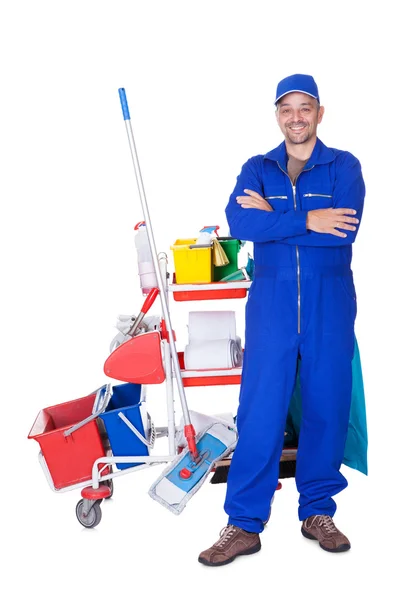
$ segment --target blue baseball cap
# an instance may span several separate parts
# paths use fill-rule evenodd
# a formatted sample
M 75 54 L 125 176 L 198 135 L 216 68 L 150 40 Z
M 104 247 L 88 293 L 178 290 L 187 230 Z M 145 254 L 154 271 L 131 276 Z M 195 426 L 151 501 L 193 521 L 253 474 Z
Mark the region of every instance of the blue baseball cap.
M 317 84 L 312 76 L 303 74 L 294 74 L 282 80 L 278 84 L 276 94 L 275 105 L 285 95 L 292 92 L 299 92 L 307 94 L 314 98 L 319 102 L 319 94 Z

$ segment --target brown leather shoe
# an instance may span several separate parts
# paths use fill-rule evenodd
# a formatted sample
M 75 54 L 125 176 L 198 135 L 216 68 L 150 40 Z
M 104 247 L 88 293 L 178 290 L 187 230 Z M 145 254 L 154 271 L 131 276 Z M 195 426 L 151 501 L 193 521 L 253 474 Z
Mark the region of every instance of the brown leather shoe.
M 260 536 L 256 533 L 251 533 L 232 525 L 229 525 L 221 531 L 219 540 L 211 547 L 200 554 L 198 558 L 199 562 L 208 566 L 221 566 L 232 562 L 238 555 L 248 555 L 258 552 L 261 548 Z
M 349 550 L 351 546 L 347 537 L 337 529 L 331 517 L 327 515 L 316 515 L 308 518 L 303 522 L 301 530 L 302 533 L 306 538 L 318 541 L 321 548 L 330 552 L 343 552 Z

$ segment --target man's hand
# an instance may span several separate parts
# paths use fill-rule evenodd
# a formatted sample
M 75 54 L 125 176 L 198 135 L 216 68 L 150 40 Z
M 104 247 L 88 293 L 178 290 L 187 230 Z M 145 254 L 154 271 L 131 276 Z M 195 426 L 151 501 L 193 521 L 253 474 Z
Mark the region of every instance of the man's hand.
M 342 229 L 352 231 L 356 231 L 356 227 L 352 224 L 359 224 L 359 219 L 347 215 L 355 215 L 357 211 L 353 209 L 339 208 L 335 209 L 329 208 L 327 209 L 322 209 L 312 210 L 308 212 L 307 217 L 306 226 L 309 230 L 320 233 L 327 233 L 343 238 L 347 237 L 347 234 L 337 230 Z
M 254 208 L 266 211 L 273 211 L 272 206 L 258 193 L 251 190 L 245 189 L 244 192 L 249 196 L 239 196 L 236 198 L 238 203 L 244 208 Z

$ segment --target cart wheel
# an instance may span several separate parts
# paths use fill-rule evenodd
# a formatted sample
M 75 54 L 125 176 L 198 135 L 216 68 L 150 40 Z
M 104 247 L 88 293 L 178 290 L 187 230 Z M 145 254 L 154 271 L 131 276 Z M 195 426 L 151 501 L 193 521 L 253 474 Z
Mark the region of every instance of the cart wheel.
M 83 499 L 78 502 L 76 509 L 76 515 L 78 520 L 83 526 L 87 528 L 91 528 L 95 527 L 100 523 L 102 516 L 100 505 L 101 501 L 95 501 L 91 508 L 90 507 L 89 513 L 85 516 L 83 513 L 84 500 Z
M 105 498 L 106 500 L 111 498 L 112 497 L 114 492 L 114 488 L 113 479 L 108 480 L 104 481 L 104 484 L 108 486 L 110 488 L 110 492 L 111 492 L 109 496 Z

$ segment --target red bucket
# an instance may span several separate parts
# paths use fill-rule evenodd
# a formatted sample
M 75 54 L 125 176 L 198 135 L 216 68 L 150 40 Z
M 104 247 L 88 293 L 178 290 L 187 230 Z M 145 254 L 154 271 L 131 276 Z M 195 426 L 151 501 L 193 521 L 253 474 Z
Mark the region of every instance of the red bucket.
M 94 461 L 106 454 L 98 424 L 96 418 L 66 437 L 63 432 L 91 415 L 96 393 L 85 397 L 43 409 L 39 413 L 28 436 L 29 439 L 35 439 L 39 444 L 56 489 L 60 489 L 92 479 L 92 469 Z

